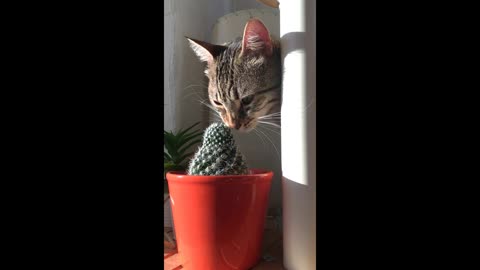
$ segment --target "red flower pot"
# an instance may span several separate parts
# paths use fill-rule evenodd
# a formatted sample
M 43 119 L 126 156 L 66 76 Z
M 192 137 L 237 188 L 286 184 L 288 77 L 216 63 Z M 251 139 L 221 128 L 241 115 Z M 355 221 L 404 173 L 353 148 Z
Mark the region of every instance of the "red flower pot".
M 174 223 L 179 253 L 183 269 L 202 270 L 243 270 L 250 269 L 259 261 L 261 254 L 261 246 L 268 203 L 268 198 L 273 172 L 264 170 L 252 169 L 249 175 L 215 176 L 195 176 L 187 175 L 183 172 L 169 172 L 166 176 L 169 188 Z

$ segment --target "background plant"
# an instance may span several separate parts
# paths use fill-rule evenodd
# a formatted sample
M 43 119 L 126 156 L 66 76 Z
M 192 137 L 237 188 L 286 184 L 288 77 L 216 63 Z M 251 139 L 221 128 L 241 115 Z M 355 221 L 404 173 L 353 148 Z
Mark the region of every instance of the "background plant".
M 188 157 L 189 157 L 195 152 L 187 152 L 189 148 L 201 142 L 201 136 L 203 135 L 203 131 L 197 129 L 191 130 L 200 123 L 198 122 L 185 129 L 181 129 L 175 133 L 171 131 L 164 131 L 164 177 L 167 172 L 175 170 L 181 171 L 185 171 L 188 166 L 186 162 Z

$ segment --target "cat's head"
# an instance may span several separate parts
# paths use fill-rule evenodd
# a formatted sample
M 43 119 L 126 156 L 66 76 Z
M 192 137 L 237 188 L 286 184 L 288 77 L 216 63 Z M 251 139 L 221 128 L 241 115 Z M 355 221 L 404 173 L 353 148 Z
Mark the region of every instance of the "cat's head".
M 190 45 L 199 58 L 207 63 L 205 74 L 209 79 L 208 94 L 210 102 L 219 114 L 225 124 L 231 128 L 248 132 L 256 126 L 260 117 L 280 111 L 281 97 L 281 69 L 280 50 L 278 42 L 272 39 L 267 29 L 259 19 L 250 19 L 245 26 L 243 36 L 236 41 L 221 45 L 216 45 L 189 38 Z

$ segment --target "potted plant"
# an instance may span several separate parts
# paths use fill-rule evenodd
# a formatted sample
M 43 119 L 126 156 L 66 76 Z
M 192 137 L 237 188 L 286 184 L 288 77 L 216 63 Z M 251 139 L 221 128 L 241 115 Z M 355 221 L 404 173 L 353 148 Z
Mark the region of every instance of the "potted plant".
M 183 269 L 250 269 L 259 261 L 261 254 L 261 247 L 271 182 L 273 175 L 272 171 L 256 169 L 248 169 L 243 156 L 236 145 L 229 128 L 220 123 L 214 123 L 206 129 L 203 139 L 203 145 L 198 149 L 190 163 L 187 171 L 171 171 L 166 174 L 169 188 L 178 249 Z

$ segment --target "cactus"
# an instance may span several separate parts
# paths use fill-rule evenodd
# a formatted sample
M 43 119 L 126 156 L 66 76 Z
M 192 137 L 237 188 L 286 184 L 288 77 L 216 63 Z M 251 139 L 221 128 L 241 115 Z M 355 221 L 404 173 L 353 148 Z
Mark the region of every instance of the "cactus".
M 236 145 L 230 129 L 221 123 L 213 123 L 204 131 L 203 144 L 197 151 L 189 164 L 188 173 L 190 175 L 233 175 L 248 174 L 248 170 L 243 156 Z

